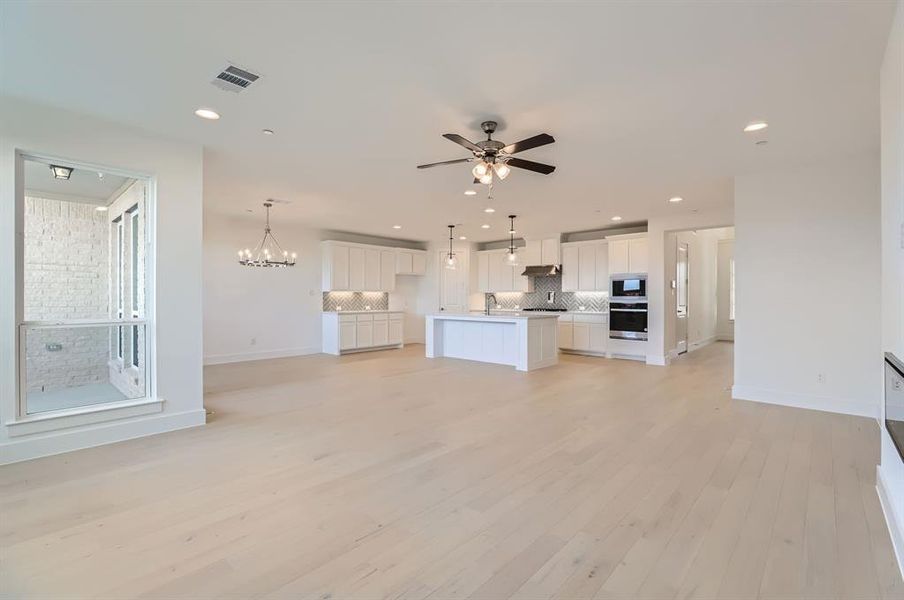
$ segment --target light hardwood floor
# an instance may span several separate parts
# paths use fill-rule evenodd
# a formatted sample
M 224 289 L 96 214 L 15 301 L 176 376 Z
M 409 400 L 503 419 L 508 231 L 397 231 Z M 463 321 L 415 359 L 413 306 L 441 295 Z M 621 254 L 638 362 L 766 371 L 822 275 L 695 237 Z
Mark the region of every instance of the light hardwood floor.
M 529 373 L 492 365 L 423 357 L 423 347 L 341 357 L 319 356 L 207 368 L 207 406 L 215 411 L 208 426 L 0 468 L 2 593 L 9 598 L 431 598 L 834 598 L 855 599 L 904 598 L 904 592 L 874 487 L 878 448 L 878 425 L 872 420 L 730 400 L 732 346 L 719 342 L 663 368 L 625 361 L 563 356 L 558 366 Z

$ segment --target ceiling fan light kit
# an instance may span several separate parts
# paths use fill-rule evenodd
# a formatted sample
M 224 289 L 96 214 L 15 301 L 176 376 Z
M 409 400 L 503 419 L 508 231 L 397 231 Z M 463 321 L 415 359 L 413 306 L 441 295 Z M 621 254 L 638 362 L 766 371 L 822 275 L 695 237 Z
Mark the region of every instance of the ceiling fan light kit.
M 484 121 L 481 126 L 488 139 L 474 143 L 458 134 L 448 133 L 442 136 L 472 151 L 473 157 L 419 165 L 418 169 L 430 168 L 435 166 L 478 161 L 472 169 L 475 183 L 491 185 L 495 178 L 505 180 L 509 175 L 513 167 L 548 175 L 555 170 L 555 166 L 530 161 L 511 156 L 517 153 L 552 143 L 556 140 L 550 135 L 545 133 L 539 134 L 509 145 L 491 138 L 498 124 L 494 121 Z

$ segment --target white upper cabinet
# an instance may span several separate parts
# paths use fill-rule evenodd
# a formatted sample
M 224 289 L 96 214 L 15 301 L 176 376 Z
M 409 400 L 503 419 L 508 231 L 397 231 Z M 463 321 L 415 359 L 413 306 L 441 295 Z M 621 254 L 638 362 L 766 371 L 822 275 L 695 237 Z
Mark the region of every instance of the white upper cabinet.
M 420 250 L 400 249 L 396 249 L 396 264 L 395 273 L 401 275 L 424 275 L 426 270 L 426 252 Z
M 607 245 L 605 241 L 590 241 L 561 244 L 562 264 L 562 291 L 574 292 L 579 291 L 608 291 L 608 272 L 607 268 L 608 258 Z
M 365 284 L 365 253 L 363 247 L 349 247 L 349 277 L 348 275 L 349 284 L 348 289 L 354 291 L 366 291 Z
M 381 291 L 381 251 L 376 249 L 365 249 L 365 291 Z
M 608 268 L 610 274 L 627 273 L 646 273 L 648 269 L 648 248 L 646 235 L 631 235 L 629 236 L 618 236 L 608 238 L 609 247 Z
M 542 240 L 528 240 L 524 248 L 521 249 L 521 254 L 520 261 L 523 266 L 532 266 L 544 264 L 542 261 Z
M 499 250 L 477 251 L 478 277 L 478 291 L 483 292 L 528 292 L 533 291 L 533 285 L 529 277 L 521 276 L 525 265 L 523 253 L 518 267 L 511 267 L 508 263 L 506 258 L 508 250 Z
M 560 255 L 560 241 L 558 237 L 553 238 L 549 238 L 541 240 L 541 260 L 539 264 L 544 265 L 556 265 L 561 264 Z
M 395 277 L 397 273 L 423 275 L 426 270 L 426 252 L 417 250 L 403 250 L 378 246 L 332 241 L 324 241 L 322 245 L 322 291 L 378 291 L 387 292 L 395 290 Z
M 562 291 L 572 292 L 579 290 L 579 247 L 572 245 L 563 245 L 561 249 L 562 261 Z
M 380 250 L 380 285 L 379 290 L 386 291 L 393 291 L 395 288 L 396 262 L 396 251 L 390 250 Z

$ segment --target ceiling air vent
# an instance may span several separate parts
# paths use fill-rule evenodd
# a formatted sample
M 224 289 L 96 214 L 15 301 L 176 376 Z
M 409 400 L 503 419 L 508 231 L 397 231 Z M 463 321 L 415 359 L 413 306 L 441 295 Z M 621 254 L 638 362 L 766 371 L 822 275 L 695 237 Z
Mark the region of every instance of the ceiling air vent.
M 212 82 L 215 86 L 226 91 L 239 92 L 247 88 L 257 80 L 260 79 L 258 75 L 232 65 L 228 65 L 224 70 L 220 72 Z

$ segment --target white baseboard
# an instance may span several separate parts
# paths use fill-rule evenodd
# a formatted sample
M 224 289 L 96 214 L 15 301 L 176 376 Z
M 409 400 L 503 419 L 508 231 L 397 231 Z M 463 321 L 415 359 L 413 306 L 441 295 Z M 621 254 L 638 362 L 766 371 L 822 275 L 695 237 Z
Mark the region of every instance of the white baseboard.
M 897 562 L 902 578 L 904 578 L 904 519 L 904 513 L 898 514 L 895 509 L 895 505 L 888 496 L 888 488 L 880 465 L 877 466 L 876 487 L 880 502 L 886 521 Z
M 671 352 L 667 355 L 654 355 L 648 354 L 645 358 L 646 364 L 654 366 L 667 366 L 671 360 Z M 644 358 L 639 358 L 639 360 L 644 360 Z
M 688 343 L 688 351 L 693 351 L 699 349 L 717 341 L 715 336 L 712 336 L 696 342 Z
M 226 364 L 258 360 L 281 358 L 314 354 L 321 353 L 321 347 L 300 347 L 294 348 L 229 354 L 213 355 L 205 356 L 203 362 L 204 366 L 211 365 Z
M 88 448 L 202 425 L 206 423 L 206 413 L 203 408 L 179 413 L 164 413 L 150 417 L 146 416 L 137 417 L 132 420 L 101 423 L 94 426 L 13 439 L 0 445 L 0 464 L 6 464 Z
M 736 399 L 815 410 L 858 416 L 869 417 L 877 420 L 879 407 L 845 398 L 813 395 L 760 388 L 735 384 L 732 388 L 732 398 Z

